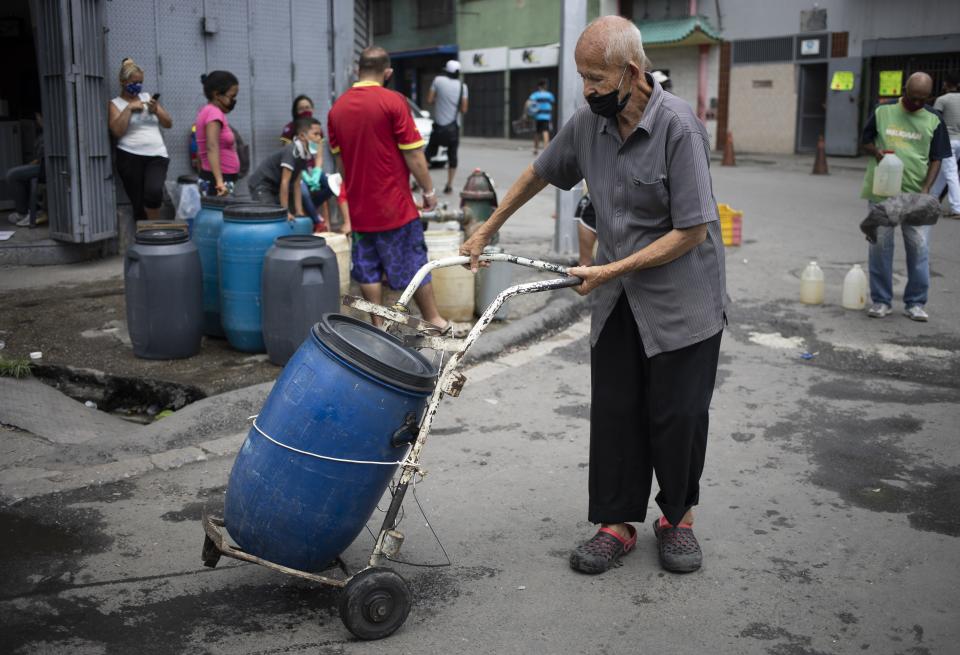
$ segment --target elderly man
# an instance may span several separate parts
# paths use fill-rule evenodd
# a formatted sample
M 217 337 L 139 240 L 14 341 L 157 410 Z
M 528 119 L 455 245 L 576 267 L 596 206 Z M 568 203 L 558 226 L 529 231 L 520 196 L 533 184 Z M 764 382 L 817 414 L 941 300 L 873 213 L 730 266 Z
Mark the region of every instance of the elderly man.
M 595 294 L 591 333 L 592 390 L 588 519 L 601 525 L 597 534 L 571 552 L 570 566 L 585 573 L 602 573 L 636 545 L 636 529 L 629 523 L 644 521 L 654 473 L 661 489 L 655 499 L 663 514 L 653 525 L 662 567 L 675 572 L 693 571 L 701 567 L 701 549 L 691 530 L 706 447 L 709 407 L 714 386 L 726 305 L 724 254 L 709 169 L 707 132 L 687 103 L 665 91 L 645 70 L 641 34 L 632 22 L 607 15 L 591 23 L 579 38 L 574 56 L 588 106 L 580 110 L 565 124 L 546 150 L 516 181 L 492 216 L 461 248 L 475 271 L 482 248 L 513 212 L 549 183 L 567 190 L 585 177 L 595 209 L 599 248 L 595 265 L 569 269 L 584 280 L 578 292 Z
M 862 140 L 864 151 L 874 156 L 875 161 L 869 161 L 860 195 L 871 204 L 885 199 L 872 193 L 874 172 L 885 151 L 893 151 L 903 163 L 902 192 L 928 194 L 937 177 L 942 159 L 952 156 L 948 134 L 940 116 L 925 104 L 932 92 L 933 80 L 927 73 L 917 72 L 909 77 L 904 88 L 904 94 L 896 104 L 881 105 L 874 110 L 864 129 Z M 903 294 L 904 314 L 913 321 L 925 322 L 929 319 L 925 306 L 928 299 L 929 279 L 929 225 L 903 225 L 902 229 L 907 262 L 907 284 Z M 868 311 L 870 318 L 883 318 L 891 312 L 893 293 L 893 264 L 895 233 L 893 226 L 878 227 L 876 242 L 871 244 L 868 251 L 869 279 L 872 304 Z

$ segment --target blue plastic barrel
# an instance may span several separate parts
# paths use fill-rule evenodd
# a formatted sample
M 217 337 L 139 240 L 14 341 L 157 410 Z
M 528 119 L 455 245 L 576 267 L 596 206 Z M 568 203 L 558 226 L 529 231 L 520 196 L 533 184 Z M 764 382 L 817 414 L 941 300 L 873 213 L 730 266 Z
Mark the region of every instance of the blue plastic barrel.
M 326 314 L 286 365 L 261 410 L 234 463 L 226 493 L 224 518 L 229 535 L 246 551 L 270 561 L 305 571 L 320 571 L 346 549 L 363 529 L 397 468 L 394 462 L 404 459 L 408 445 L 392 445 L 392 437 L 408 420 L 418 424 L 436 380 L 436 369 L 420 353 L 402 345 L 399 340 L 366 323 L 340 314 Z M 352 461 L 335 461 L 318 456 Z
M 197 247 L 200 257 L 203 278 L 203 333 L 208 336 L 223 338 L 225 336 L 221 323 L 219 277 L 217 255 L 217 246 L 223 223 L 223 211 L 226 206 L 243 203 L 230 196 L 216 197 L 201 196 L 201 209 L 195 217 L 191 237 Z
M 246 352 L 265 352 L 265 344 L 262 334 L 261 311 L 261 274 L 265 255 L 277 237 L 294 234 L 311 234 L 312 224 L 309 219 L 298 219 L 293 222 L 286 221 L 286 210 L 277 205 L 249 204 L 232 205 L 223 209 L 223 225 L 218 241 L 220 318 L 226 337 L 233 348 Z

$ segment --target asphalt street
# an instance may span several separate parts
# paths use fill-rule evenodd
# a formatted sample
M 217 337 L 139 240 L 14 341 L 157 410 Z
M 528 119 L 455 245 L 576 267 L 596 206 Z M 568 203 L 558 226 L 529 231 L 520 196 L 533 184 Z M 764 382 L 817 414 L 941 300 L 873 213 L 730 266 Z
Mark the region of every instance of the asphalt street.
M 589 343 L 584 319 L 533 345 L 470 368 L 461 397 L 444 399 L 422 461 L 428 473 L 405 503 L 403 558 L 409 562 L 444 566 L 395 566 L 413 589 L 414 607 L 405 625 L 385 642 L 358 642 L 339 623 L 336 591 L 226 559 L 214 570 L 200 565 L 201 511 L 220 508 L 233 457 L 229 454 L 142 474 L 114 483 L 31 497 L 0 509 L 0 643 L 10 653 L 605 653 L 912 654 L 956 652 L 960 577 L 960 452 L 956 447 L 960 417 L 960 221 L 944 222 L 932 228 L 930 323 L 913 323 L 898 312 L 880 321 L 840 307 L 840 284 L 849 265 L 866 262 L 866 244 L 856 227 L 865 214 L 858 171 L 834 167 L 832 176 L 816 177 L 790 160 L 713 169 L 716 198 L 744 211 L 744 245 L 727 249 L 730 322 L 723 344 L 697 528 L 706 561 L 700 572 L 679 577 L 659 569 L 650 521 L 659 515 L 653 502 L 635 551 L 619 567 L 595 578 L 574 573 L 566 562 L 571 547 L 594 531 L 586 519 L 589 399 Z M 533 158 L 525 144 L 467 142 L 456 187 L 474 165 L 491 173 L 502 191 Z M 545 190 L 507 228 L 513 241 L 541 253 L 552 232 L 553 191 Z M 827 301 L 822 307 L 799 304 L 799 271 L 814 258 L 827 274 Z M 343 556 L 352 567 L 363 566 L 373 541 L 364 532 Z M 898 290 L 903 284 L 902 240 L 897 242 Z

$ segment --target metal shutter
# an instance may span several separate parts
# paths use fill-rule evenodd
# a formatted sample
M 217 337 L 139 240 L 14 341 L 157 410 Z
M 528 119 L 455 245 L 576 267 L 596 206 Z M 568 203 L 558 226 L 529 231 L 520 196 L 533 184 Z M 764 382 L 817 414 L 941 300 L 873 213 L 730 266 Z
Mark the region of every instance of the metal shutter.
M 192 172 L 190 167 L 189 150 L 192 128 L 198 111 L 206 102 L 199 77 L 208 70 L 202 30 L 203 16 L 203 0 L 177 0 L 177 2 L 157 2 L 155 34 L 147 35 L 146 40 L 157 40 L 159 53 L 158 59 L 159 89 L 162 93 L 162 103 L 173 120 L 173 127 L 163 133 L 170 159 L 167 180 L 175 180 L 177 176 Z M 126 13 L 115 1 L 112 13 Z M 127 20 L 136 21 L 136 15 L 127 14 Z
M 250 68 L 250 49 L 248 45 L 249 32 L 247 19 L 248 13 L 248 3 L 244 0 L 205 0 L 204 17 L 217 23 L 217 33 L 205 35 L 207 70 L 227 70 L 235 75 L 239 84 L 239 92 L 236 105 L 228 116 L 229 124 L 251 148 L 251 161 L 256 162 L 259 155 L 255 146 L 251 120 L 254 90 L 251 85 Z
M 89 242 L 108 238 L 116 234 L 116 213 L 105 107 L 108 97 L 104 73 L 103 0 L 38 0 L 31 4 L 38 37 L 37 51 L 44 111 L 44 131 L 48 213 L 51 237 L 64 241 Z
M 321 3 L 314 0 L 292 0 L 291 48 L 293 63 L 293 95 L 306 94 L 314 100 L 316 117 L 323 123 L 326 133 L 326 116 L 331 106 L 333 89 L 331 65 L 333 58 L 331 39 L 331 9 L 328 3 Z
M 280 135 L 284 126 L 290 119 L 290 108 L 293 96 L 291 86 L 291 21 L 297 21 L 298 17 L 291 17 L 291 4 L 289 0 L 257 0 L 249 4 L 249 38 L 251 85 L 246 90 L 251 102 L 252 116 L 252 132 L 245 134 L 253 149 L 253 167 L 281 146 Z

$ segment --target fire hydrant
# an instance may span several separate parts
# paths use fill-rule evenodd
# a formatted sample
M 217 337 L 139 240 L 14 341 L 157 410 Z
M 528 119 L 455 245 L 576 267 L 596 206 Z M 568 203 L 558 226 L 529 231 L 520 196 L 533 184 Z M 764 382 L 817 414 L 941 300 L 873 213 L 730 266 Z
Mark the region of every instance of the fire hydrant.
M 461 200 L 461 207 L 464 213 L 464 231 L 468 238 L 483 222 L 489 218 L 498 204 L 497 197 L 493 181 L 487 174 L 479 169 L 475 169 L 468 178 L 460 194 Z M 499 235 L 495 235 L 492 243 L 496 243 Z

